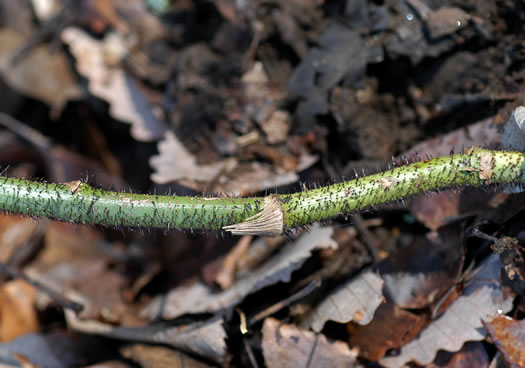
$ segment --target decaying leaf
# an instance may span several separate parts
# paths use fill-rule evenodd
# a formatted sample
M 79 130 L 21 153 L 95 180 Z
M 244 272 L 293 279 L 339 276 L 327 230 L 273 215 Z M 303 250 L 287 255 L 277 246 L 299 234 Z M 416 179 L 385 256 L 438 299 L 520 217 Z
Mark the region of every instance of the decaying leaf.
M 49 227 L 44 239 L 45 246 L 38 256 L 25 270 L 27 275 L 39 281 L 57 293 L 63 296 L 66 291 L 74 290 L 82 295 L 88 302 L 82 312 L 83 318 L 101 318 L 107 321 L 122 322 L 121 318 L 134 318 L 126 311 L 126 304 L 122 294 L 126 282 L 123 274 L 110 268 L 108 255 L 96 247 L 96 242 L 100 234 L 96 229 L 87 227 L 77 229 L 70 224 L 53 222 Z
M 258 61 L 253 63 L 253 67 L 244 74 L 241 79 L 244 87 L 244 93 L 247 99 L 247 109 L 250 118 L 259 123 L 264 132 L 268 135 L 268 140 L 276 143 L 281 139 L 283 132 L 286 128 L 279 122 L 280 128 L 277 132 L 269 131 L 272 116 L 276 111 L 279 102 L 285 94 L 285 89 L 281 88 L 275 88 L 270 81 L 262 62 Z
M 350 334 L 350 345 L 359 349 L 359 356 L 375 362 L 382 358 L 389 349 L 398 348 L 402 346 L 416 336 L 424 328 L 426 321 L 426 317 L 418 315 L 409 311 L 403 309 L 388 301 L 377 308 L 374 317 L 370 323 L 364 326 L 352 322 L 347 325 L 347 329 Z
M 457 32 L 466 26 L 471 18 L 469 14 L 460 9 L 461 8 L 444 6 L 430 12 L 425 18 L 430 37 L 434 39 L 448 35 Z
M 159 154 L 154 156 L 150 160 L 151 167 L 155 170 L 151 177 L 152 181 L 161 184 L 172 182 L 177 182 L 198 191 L 208 190 L 214 192 L 224 192 L 235 195 L 241 195 L 247 193 L 253 193 L 295 182 L 299 178 L 295 171 L 299 171 L 303 170 L 311 166 L 318 160 L 318 156 L 305 154 L 301 155 L 294 171 L 287 171 L 280 167 L 258 162 L 239 163 L 236 159 L 231 158 L 209 164 L 199 165 L 195 156 L 188 152 L 173 132 L 169 131 L 158 145 Z M 211 189 L 208 184 L 217 182 Z
M 178 351 L 166 347 L 158 346 L 151 346 L 140 344 L 136 344 L 134 345 L 126 346 L 120 350 L 122 354 L 126 358 L 134 361 L 144 368 L 160 368 L 164 367 L 183 368 L 202 368 L 211 367 L 211 366 L 202 362 L 198 361 L 191 357 Z
M 215 318 L 209 321 L 199 322 L 184 326 L 172 327 L 154 326 L 147 341 L 151 341 L 157 343 L 168 344 L 179 349 L 201 356 L 218 363 L 223 363 L 226 357 L 227 350 L 226 343 L 226 332 L 224 329 L 222 318 Z
M 525 320 L 518 321 L 506 316 L 497 316 L 491 321 L 484 321 L 485 328 L 491 337 L 496 346 L 503 356 L 506 362 L 509 367 L 521 367 L 525 366 Z
M 463 227 L 460 221 L 447 226 L 418 238 L 409 246 L 399 250 L 383 261 L 378 266 L 381 276 L 385 282 L 384 292 L 388 299 L 400 307 L 410 309 L 420 309 L 427 308 L 454 286 L 460 274 L 463 263 L 463 254 L 462 239 Z
M 140 0 L 114 0 L 109 2 L 102 0 L 89 0 L 86 5 L 88 9 L 94 11 L 96 15 L 109 24 L 115 29 L 122 33 L 132 33 L 141 40 L 140 41 L 145 43 L 154 39 L 157 39 L 163 35 L 165 30 L 161 21 L 147 10 L 147 4 Z
M 75 262 L 80 262 L 85 265 L 91 261 L 94 263 L 106 262 L 108 258 L 106 254 L 96 247 L 96 243 L 100 238 L 101 235 L 99 231 L 93 228 L 85 227 L 78 228 L 70 224 L 57 222 L 51 222 L 49 228 L 44 237 L 44 248 L 34 260 L 29 267 L 38 269 L 40 271 L 52 274 L 54 270 L 62 266 L 69 267 L 56 271 L 57 280 L 67 280 L 71 282 L 82 281 L 85 277 L 89 277 L 92 267 L 77 267 L 67 264 Z M 99 266 L 92 266 L 95 268 L 101 267 Z
M 45 222 L 38 223 L 31 219 L 23 217 L 14 217 L 4 214 L 0 214 L 0 262 L 6 263 L 19 252 L 21 252 L 28 242 L 40 240 L 47 227 L 47 223 Z
M 395 349 L 404 345 L 418 335 L 428 322 L 429 316 L 424 313 L 416 313 L 402 308 L 424 310 L 439 302 L 442 297 L 457 283 L 463 261 L 463 248 L 461 244 L 461 237 L 463 230 L 461 223 L 455 223 L 415 239 L 412 244 L 397 251 L 377 265 L 381 276 L 384 280 L 383 292 L 387 301 L 378 308 L 372 321 L 365 326 L 359 325 L 355 321 L 346 326 L 350 333 L 350 342 L 352 346 L 358 347 L 360 356 L 372 361 L 377 361 L 382 358 L 389 349 Z
M 334 248 L 338 245 L 331 237 L 333 228 L 322 228 L 318 225 L 314 225 L 310 231 L 302 236 L 296 241 L 286 245 L 278 254 L 267 261 L 251 273 L 236 282 L 232 287 L 225 291 L 216 293 L 203 283 L 199 282 L 191 286 L 185 286 L 174 289 L 164 296 L 155 298 L 143 312 L 151 319 L 159 318 L 172 319 L 190 313 L 207 313 L 230 309 L 239 303 L 247 296 L 265 287 L 282 281 L 286 282 L 290 280 L 292 273 L 299 268 L 311 255 L 314 250 L 319 249 Z
M 384 300 L 382 292 L 383 280 L 377 273 L 372 270 L 368 269 L 338 287 L 323 300 L 312 312 L 306 323 L 316 332 L 321 331 L 326 321 L 330 320 L 341 323 L 346 323 L 352 321 L 364 325 L 368 324 L 372 319 L 376 310 Z
M 107 355 L 107 348 L 102 344 L 97 344 L 95 337 L 83 336 L 72 336 L 68 333 L 57 333 L 39 334 L 30 333 L 20 337 L 6 344 L 0 344 L 0 364 L 4 367 L 21 367 L 21 361 L 28 363 L 22 367 L 40 367 L 67 368 L 77 366 L 84 366 L 92 362 L 94 356 L 102 356 Z
M 239 164 L 234 170 L 219 178 L 219 183 L 214 190 L 240 195 L 249 193 L 253 193 L 290 184 L 299 180 L 298 172 L 302 171 L 308 168 L 318 161 L 319 157 L 318 155 L 301 154 L 296 165 L 292 171 L 286 170 L 279 166 L 258 162 L 249 162 Z
M 193 182 L 207 183 L 214 180 L 220 173 L 223 170 L 227 167 L 236 166 L 236 161 L 226 160 L 207 165 L 201 165 L 197 164 L 197 158 L 189 152 L 186 149 L 172 131 L 167 131 L 163 140 L 159 142 L 158 146 L 159 154 L 154 156 L 150 160 L 150 164 L 155 171 L 151 176 L 151 180 L 160 184 L 182 181 L 183 184 L 194 188 Z
M 238 267 L 239 259 L 248 252 L 253 236 L 247 235 L 242 237 L 224 259 L 220 268 L 215 277 L 215 282 L 223 289 L 227 289 L 231 286 L 234 281 L 236 271 Z
M 138 87 L 134 79 L 119 67 L 109 67 L 106 63 L 104 58 L 105 53 L 103 41 L 98 41 L 79 28 L 65 28 L 62 34 L 62 39 L 69 47 L 76 59 L 78 72 L 89 81 L 88 89 L 93 95 L 109 102 L 111 115 L 116 119 L 132 125 L 131 133 L 134 138 L 140 141 L 154 141 L 160 139 L 166 130 L 166 125 L 155 116 L 149 103 Z
M 84 95 L 71 70 L 67 58 L 63 52 L 51 53 L 47 45 L 37 46 L 26 55 L 22 56 L 16 63 L 12 63 L 12 57 L 25 43 L 26 37 L 10 30 L 2 29 L 0 33 L 0 75 L 11 87 L 25 95 L 41 100 L 50 105 L 54 115 L 59 114 L 67 101 L 80 99 Z
M 38 331 L 39 325 L 35 307 L 37 296 L 37 290 L 31 285 L 21 280 L 12 280 L 2 285 L 0 289 L 0 342 L 8 342 L 16 338 L 25 334 Z
M 197 322 L 179 326 L 172 326 L 167 323 L 158 323 L 153 325 L 141 327 L 116 327 L 112 325 L 95 320 L 81 320 L 72 310 L 65 310 L 66 321 L 71 329 L 88 334 L 94 334 L 111 338 L 120 339 L 131 341 L 149 342 L 159 344 L 167 345 L 195 355 L 203 357 L 209 360 L 220 364 L 224 363 L 227 350 L 225 339 L 226 335 L 221 318 L 214 318 L 210 320 L 202 322 Z
M 438 353 L 433 363 L 429 364 L 426 368 L 469 368 L 473 367 L 480 368 L 489 368 L 490 364 L 490 358 L 482 342 L 466 342 L 460 351 L 453 353 L 442 351 Z
M 291 127 L 290 120 L 290 114 L 283 110 L 275 110 L 270 116 L 261 126 L 262 130 L 266 133 L 268 143 L 273 144 L 279 143 L 285 141 L 286 138 Z
M 501 138 L 501 142 L 504 148 L 514 150 L 525 151 L 525 106 L 518 106 L 513 112 L 505 125 L 504 131 Z
M 273 318 L 266 318 L 263 327 L 263 353 L 266 365 L 270 368 L 305 367 L 352 367 L 356 363 L 357 351 L 351 350 L 346 343 L 339 341 L 330 341 L 322 334 L 317 334 L 290 324 L 282 324 L 280 321 Z
M 399 355 L 382 359 L 380 363 L 387 367 L 399 367 L 411 361 L 424 365 L 434 360 L 436 354 L 439 350 L 458 351 L 466 341 L 479 341 L 484 339 L 486 335 L 482 321 L 493 316 L 507 312 L 512 308 L 513 298 L 509 296 L 505 297 L 499 281 L 499 275 L 501 264 L 498 255 L 490 255 L 480 266 L 475 276 L 469 281 L 464 290 L 463 295 L 453 302 L 443 314 L 426 328 L 422 332 L 416 339 L 402 347 Z
M 115 360 L 111 360 L 93 364 L 91 365 L 86 366 L 83 368 L 131 368 L 133 367 L 131 363 L 124 363 L 123 361 L 114 359 Z

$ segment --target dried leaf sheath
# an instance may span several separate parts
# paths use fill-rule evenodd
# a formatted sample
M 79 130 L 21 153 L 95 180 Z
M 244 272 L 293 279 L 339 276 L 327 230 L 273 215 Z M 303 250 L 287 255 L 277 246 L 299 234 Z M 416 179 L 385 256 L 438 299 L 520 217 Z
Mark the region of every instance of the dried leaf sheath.
M 113 226 L 137 226 L 163 228 L 225 230 L 234 233 L 249 233 L 259 235 L 277 235 L 297 227 L 387 202 L 426 192 L 456 186 L 478 186 L 488 184 L 525 183 L 525 155 L 519 152 L 486 150 L 478 148 L 468 148 L 464 153 L 422 161 L 358 179 L 298 193 L 247 198 L 212 198 L 148 195 L 111 192 L 93 188 L 84 183 L 74 185 L 41 183 L 4 177 L 0 177 L 0 210 L 37 217 L 44 217 L 85 224 L 99 224 Z

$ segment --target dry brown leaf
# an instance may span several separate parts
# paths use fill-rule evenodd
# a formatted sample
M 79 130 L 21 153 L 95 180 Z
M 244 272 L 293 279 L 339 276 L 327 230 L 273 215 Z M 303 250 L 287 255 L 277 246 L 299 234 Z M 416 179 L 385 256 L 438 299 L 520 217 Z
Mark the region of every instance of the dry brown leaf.
M 95 356 L 107 356 L 111 348 L 103 344 L 97 344 L 93 337 L 73 335 L 65 332 L 57 332 L 59 331 L 45 334 L 28 333 L 6 344 L 0 344 L 0 362 L 2 368 L 7 367 L 21 367 L 22 360 L 23 361 L 33 365 L 22 366 L 24 368 L 28 367 L 55 368 L 84 367 L 93 361 Z
M 71 224 L 59 222 L 52 222 L 44 238 L 44 248 L 39 254 L 37 258 L 32 262 L 31 267 L 35 267 L 42 271 L 46 271 L 57 266 L 62 263 L 67 263 L 76 260 L 85 262 L 90 260 L 95 261 L 108 261 L 108 256 L 95 245 L 101 239 L 101 235 L 100 231 L 92 227 L 79 227 Z M 62 278 L 73 277 L 75 282 L 77 276 L 80 281 L 85 275 L 79 274 L 83 269 L 76 269 L 67 275 L 61 274 Z
M 0 34 L 0 74 L 9 86 L 23 94 L 45 102 L 50 105 L 54 116 L 59 114 L 67 101 L 81 99 L 84 94 L 71 71 L 69 63 L 64 53 L 60 52 L 51 53 L 47 45 L 37 46 L 14 63 L 11 63 L 13 55 L 25 45 L 26 37 L 8 29 L 1 29 Z
M 410 157 L 414 157 L 417 152 L 424 158 L 428 155 L 434 157 L 447 156 L 451 150 L 458 152 L 467 147 L 489 145 L 491 145 L 499 142 L 501 136 L 495 123 L 492 118 L 488 118 L 475 123 L 463 128 L 455 130 L 442 136 L 430 139 L 418 144 L 409 150 L 403 153 L 403 156 Z
M 425 237 L 419 237 L 409 246 L 399 250 L 377 265 L 385 282 L 383 289 L 387 302 L 378 308 L 372 321 L 367 326 L 359 326 L 354 323 L 347 325 L 350 333 L 350 343 L 360 349 L 360 356 L 372 361 L 377 361 L 382 358 L 389 349 L 398 349 L 418 335 L 428 322 L 428 315 L 424 313 L 416 314 L 402 308 L 423 310 L 438 302 L 445 293 L 455 286 L 463 263 L 463 249 L 461 245 L 461 237 L 463 230 L 460 222 L 442 228 L 437 232 L 428 233 Z
M 246 109 L 248 116 L 259 124 L 263 130 L 268 120 L 276 110 L 280 101 L 283 99 L 285 89 L 274 87 L 270 81 L 265 70 L 262 61 L 254 62 L 253 67 L 242 76 L 242 80 L 244 87 L 244 93 L 246 97 Z M 282 136 L 281 132 L 276 136 Z
M 176 348 L 196 355 L 201 356 L 218 363 L 224 363 L 227 352 L 226 339 L 227 335 L 223 325 L 223 319 L 219 318 L 215 318 L 201 323 L 197 322 L 189 325 L 174 327 L 155 326 L 147 341 L 170 345 Z
M 74 290 L 82 295 L 86 302 L 81 314 L 85 318 L 100 318 L 107 321 L 133 323 L 133 315 L 128 313 L 122 292 L 127 283 L 124 275 L 112 269 L 109 264 L 110 260 L 109 256 L 97 247 L 100 234 L 95 228 L 85 227 L 77 227 L 66 223 L 52 222 L 44 238 L 44 248 L 37 257 L 25 270 L 28 275 L 38 280 L 62 296 L 67 292 Z
M 485 329 L 487 330 L 496 346 L 501 353 L 509 367 L 525 367 L 525 320 L 518 321 L 506 316 L 497 316 L 491 321 L 484 322 Z
M 141 327 L 116 327 L 112 325 L 94 320 L 81 320 L 72 310 L 65 310 L 65 315 L 68 326 L 72 329 L 88 334 L 94 334 L 122 340 L 148 342 L 167 345 L 195 355 L 200 356 L 220 364 L 224 363 L 226 356 L 227 349 L 226 344 L 226 333 L 223 326 L 223 320 L 219 318 L 214 318 L 204 322 L 197 322 L 185 325 L 175 327 L 165 323 Z
M 32 219 L 25 217 L 20 217 L 4 214 L 0 214 L 0 262 L 7 263 L 14 253 L 29 242 L 32 238 L 36 236 L 40 237 L 46 226 L 45 222 L 43 225 Z
M 30 5 L 26 2 L 10 1 L 2 0 L 0 4 L 2 15 L 2 28 L 6 29 L 10 29 L 28 37 L 35 31 L 36 25 L 34 21 L 34 11 Z
M 275 110 L 270 116 L 261 126 L 262 129 L 266 135 L 268 143 L 273 144 L 284 142 L 286 139 L 291 126 L 290 122 L 291 118 L 290 114 L 286 111 L 280 110 Z
M 525 114 L 525 106 L 518 106 L 512 113 L 506 124 L 505 123 L 504 131 L 501 138 L 501 142 L 504 148 L 511 150 L 525 151 L 525 136 L 524 132 Z
M 413 338 L 423 329 L 428 319 L 424 316 L 418 315 L 400 308 L 390 301 L 379 306 L 372 321 L 368 325 L 363 326 L 352 323 L 348 324 L 347 328 L 350 334 L 350 345 L 359 348 L 359 356 L 375 362 L 382 358 L 389 349 L 400 347 Z
M 197 158 L 189 152 L 185 148 L 173 132 L 169 131 L 158 145 L 159 154 L 154 156 L 149 160 L 154 172 L 151 176 L 152 181 L 161 184 L 172 182 L 177 182 L 198 191 L 206 190 L 217 193 L 228 193 L 232 195 L 239 195 L 257 192 L 296 182 L 299 178 L 295 171 L 303 170 L 311 166 L 318 160 L 318 156 L 305 154 L 300 157 L 297 166 L 293 171 L 287 171 L 280 167 L 258 162 L 238 163 L 236 159 L 232 158 L 204 165 L 197 164 Z M 215 186 L 209 187 L 209 182 L 215 182 Z
M 229 288 L 233 283 L 235 278 L 235 274 L 238 266 L 239 259 L 248 252 L 250 246 L 252 242 L 253 236 L 249 235 L 241 237 L 241 238 L 230 252 L 226 256 L 223 261 L 220 269 L 217 273 L 215 278 L 215 282 L 224 290 Z
M 278 166 L 257 162 L 252 162 L 240 164 L 231 172 L 219 178 L 219 183 L 214 189 L 214 191 L 222 191 L 238 195 L 263 191 L 267 189 L 287 185 L 299 181 L 299 176 L 295 173 L 301 171 L 311 166 L 319 159 L 317 155 L 305 155 L 299 156 L 299 162 L 293 171 L 288 171 Z
M 304 367 L 352 367 L 356 362 L 357 352 L 349 349 L 346 343 L 339 341 L 330 341 L 322 334 L 317 334 L 290 324 L 282 324 L 280 321 L 273 318 L 266 318 L 263 327 L 263 343 L 262 341 L 264 359 L 267 367 L 271 368 Z
M 163 24 L 160 19 L 147 10 L 145 2 L 141 0 L 114 0 L 110 1 L 102 0 L 90 0 L 86 6 L 92 9 L 100 17 L 120 32 L 125 33 L 131 32 L 145 44 L 152 40 L 157 39 L 165 35 L 165 30 Z
M 131 363 L 125 363 L 121 361 L 115 360 L 109 360 L 111 361 L 100 362 L 102 363 L 97 363 L 83 367 L 84 368 L 132 368 Z
M 121 354 L 126 358 L 132 360 L 144 368 L 202 368 L 211 367 L 210 365 L 206 364 L 178 351 L 166 347 L 158 346 L 151 346 L 140 344 L 134 344 L 136 345 L 126 346 L 121 349 Z
M 455 285 L 460 274 L 463 263 L 463 248 L 462 244 L 463 228 L 462 223 L 458 222 L 442 228 L 438 231 L 430 232 L 423 236 L 416 238 L 412 244 L 396 252 L 380 263 L 378 267 L 385 282 L 384 292 L 388 299 L 400 307 L 410 309 L 424 309 L 434 303 L 451 288 Z
M 253 268 L 259 265 L 263 262 L 277 249 L 285 243 L 285 237 L 259 237 L 254 240 L 251 244 L 247 252 L 240 257 L 238 261 L 238 271 L 240 275 L 245 274 L 251 272 Z
M 376 310 L 384 301 L 384 297 L 382 293 L 383 279 L 374 271 L 368 269 L 338 287 L 325 298 L 312 312 L 306 322 L 313 330 L 317 332 L 321 331 L 325 323 L 330 320 L 340 323 L 346 323 L 352 321 L 362 325 L 368 324 L 372 319 Z
M 429 364 L 426 368 L 469 368 L 473 367 L 480 368 L 489 368 L 490 362 L 489 356 L 482 342 L 467 342 L 460 351 L 453 353 L 444 351 L 440 351 L 433 363 Z
M 204 313 L 215 312 L 231 308 L 238 304 L 247 296 L 267 286 L 283 281 L 289 281 L 293 272 L 301 267 L 304 262 L 309 258 L 314 250 L 319 249 L 336 248 L 337 244 L 331 237 L 333 229 L 328 227 L 322 228 L 318 225 L 314 225 L 309 232 L 301 236 L 297 241 L 288 244 L 277 254 L 245 277 L 238 280 L 230 289 L 217 293 L 213 292 L 208 286 L 201 282 L 192 285 L 175 288 L 166 295 L 155 298 L 145 309 L 144 313 L 148 318 L 153 319 L 160 317 L 166 319 L 172 319 L 190 313 Z
M 122 69 L 118 67 L 109 67 L 105 61 L 105 50 L 104 42 L 96 40 L 79 28 L 68 27 L 62 33 L 61 38 L 69 47 L 77 62 L 76 66 L 79 73 L 89 81 L 88 89 L 95 96 L 108 102 L 110 106 L 110 113 L 116 119 L 131 124 L 131 133 L 134 138 L 140 141 L 156 141 L 162 137 L 167 128 L 165 123 L 159 120 L 153 113 L 152 108 L 146 98 L 139 89 L 135 80 Z
M 501 263 L 497 255 L 492 255 L 479 266 L 477 274 L 469 281 L 464 290 L 463 295 L 453 302 L 443 314 L 426 328 L 422 332 L 418 337 L 406 345 L 402 347 L 399 355 L 385 358 L 379 362 L 386 367 L 399 367 L 411 361 L 424 365 L 433 361 L 438 351 L 443 350 L 454 352 L 460 350 L 464 343 L 468 341 L 481 341 L 487 336 L 483 328 L 482 320 L 510 311 L 513 305 L 513 297 L 504 297 L 499 280 L 499 274 L 501 267 Z
M 435 10 L 432 10 L 425 18 L 426 23 L 430 37 L 436 39 L 457 32 L 466 26 L 471 18 L 471 16 L 460 8 L 443 6 Z
M 194 182 L 207 183 L 214 180 L 223 170 L 236 166 L 236 160 L 226 160 L 207 165 L 199 165 L 195 156 L 188 152 L 172 131 L 167 131 L 163 140 L 158 143 L 159 154 L 154 156 L 150 160 L 150 165 L 155 171 L 151 176 L 151 180 L 157 183 L 162 184 L 172 182 L 179 182 L 190 187 L 195 188 Z
M 37 295 L 37 290 L 31 285 L 21 280 L 15 280 L 4 283 L 0 289 L 0 342 L 7 342 L 25 334 L 38 331 L 39 327 L 39 323 L 37 318 L 35 306 Z

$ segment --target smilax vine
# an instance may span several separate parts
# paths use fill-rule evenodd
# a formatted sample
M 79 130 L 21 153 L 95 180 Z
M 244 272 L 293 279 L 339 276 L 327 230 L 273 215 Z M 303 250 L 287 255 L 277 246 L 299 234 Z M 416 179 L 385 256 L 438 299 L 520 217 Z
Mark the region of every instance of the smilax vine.
M 478 186 L 492 184 L 525 183 L 525 153 L 509 151 L 496 151 L 470 147 L 462 153 L 418 162 L 342 183 L 291 194 L 274 194 L 263 197 L 234 198 L 186 197 L 120 193 L 96 189 L 80 181 L 69 182 L 64 184 L 54 184 L 0 177 L 0 210 L 11 213 L 28 215 L 34 217 L 44 217 L 83 224 L 98 224 L 110 226 L 128 226 L 226 231 L 235 234 L 249 234 L 275 236 L 308 224 L 383 203 L 430 191 L 461 186 Z

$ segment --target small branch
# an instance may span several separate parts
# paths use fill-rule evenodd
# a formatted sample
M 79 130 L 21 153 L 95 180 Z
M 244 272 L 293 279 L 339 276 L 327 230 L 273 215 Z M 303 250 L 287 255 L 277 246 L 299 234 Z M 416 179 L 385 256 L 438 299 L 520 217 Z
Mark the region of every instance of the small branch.
M 494 151 L 477 148 L 468 148 L 464 153 L 417 162 L 376 174 L 320 188 L 292 194 L 245 198 L 214 198 L 148 195 L 111 192 L 93 188 L 86 184 L 78 181 L 62 184 L 52 184 L 0 177 L 0 210 L 37 217 L 44 217 L 83 224 L 98 224 L 110 226 L 131 226 L 196 230 L 223 230 L 236 234 L 279 235 L 295 228 L 380 204 L 427 192 L 454 187 L 515 183 L 525 183 L 525 153 L 509 151 Z

